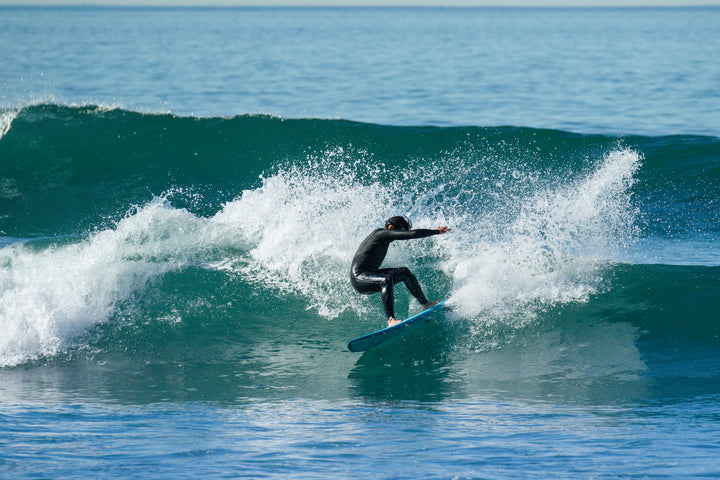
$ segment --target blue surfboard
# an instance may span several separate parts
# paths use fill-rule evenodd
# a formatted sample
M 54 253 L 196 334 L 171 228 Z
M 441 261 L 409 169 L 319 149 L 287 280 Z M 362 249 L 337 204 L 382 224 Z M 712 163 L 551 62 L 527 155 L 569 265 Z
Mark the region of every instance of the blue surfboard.
M 444 307 L 445 299 L 434 306 L 403 321 L 397 324 L 363 336 L 359 337 L 348 342 L 347 346 L 350 351 L 357 352 L 365 351 L 403 334 L 421 323 L 440 311 Z

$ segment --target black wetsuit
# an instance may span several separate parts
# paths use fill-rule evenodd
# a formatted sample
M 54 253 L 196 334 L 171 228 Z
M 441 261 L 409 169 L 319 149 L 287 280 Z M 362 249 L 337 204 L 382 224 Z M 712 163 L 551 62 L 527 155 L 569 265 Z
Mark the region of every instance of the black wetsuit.
M 411 294 L 423 305 L 428 302 L 416 278 L 407 267 L 382 269 L 380 267 L 387 253 L 389 244 L 396 240 L 407 240 L 427 237 L 441 233 L 441 231 L 425 229 L 407 230 L 381 228 L 374 231 L 362 242 L 353 259 L 351 270 L 351 283 L 358 292 L 365 294 L 380 292 L 383 304 L 388 318 L 394 318 L 394 305 L 393 286 L 399 282 L 404 282 Z

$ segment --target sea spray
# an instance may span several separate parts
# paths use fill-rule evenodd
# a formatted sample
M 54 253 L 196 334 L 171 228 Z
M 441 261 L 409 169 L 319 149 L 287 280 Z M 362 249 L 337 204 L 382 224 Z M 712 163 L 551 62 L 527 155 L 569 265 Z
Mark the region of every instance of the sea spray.
M 636 210 L 631 201 L 631 188 L 634 182 L 634 175 L 640 165 L 641 155 L 630 149 L 610 150 L 590 172 L 575 178 L 559 178 L 526 196 L 517 198 L 518 205 L 510 205 L 508 211 L 498 210 L 479 216 L 476 223 L 463 225 L 459 230 L 463 239 L 452 245 L 452 260 L 446 267 L 454 275 L 452 300 L 458 307 L 458 316 L 478 319 L 478 325 L 496 322 L 519 327 L 536 318 L 538 313 L 549 306 L 585 301 L 602 286 L 602 269 L 614 260 L 620 246 L 628 243 L 637 232 L 635 225 Z
M 348 160 L 343 150 L 327 151 L 321 158 L 311 158 L 306 165 L 284 167 L 264 177 L 259 188 L 245 190 L 240 197 L 224 205 L 223 209 L 212 218 L 212 224 L 218 227 L 224 226 L 248 247 L 247 252 L 228 266 L 252 281 L 286 292 L 291 291 L 303 295 L 308 301 L 308 308 L 315 309 L 323 316 L 333 318 L 349 308 L 358 311 L 363 311 L 363 304 L 351 291 L 348 280 L 350 260 L 363 234 L 380 224 L 392 211 L 394 189 L 381 183 L 378 171 L 370 165 Z
M 626 241 L 633 231 L 633 212 L 628 193 L 641 157 L 632 150 L 612 150 L 587 173 L 573 178 L 556 178 L 524 196 L 527 186 L 509 185 L 514 200 L 492 210 L 477 202 L 460 203 L 458 196 L 468 197 L 468 187 L 481 172 L 475 159 L 453 155 L 433 166 L 390 170 L 363 151 L 336 148 L 307 158 L 305 162 L 281 165 L 261 176 L 259 186 L 246 189 L 207 218 L 172 205 L 192 193 L 174 190 L 132 209 L 114 228 L 103 230 L 69 244 L 56 243 L 47 248 L 18 242 L 2 251 L 2 343 L 0 349 L 2 365 L 7 366 L 60 351 L 91 326 L 111 320 L 122 303 L 145 296 L 165 274 L 191 267 L 226 271 L 273 293 L 299 295 L 306 300 L 306 308 L 330 320 L 347 312 L 364 317 L 378 309 L 378 299 L 356 294 L 348 283 L 348 268 L 355 249 L 364 236 L 394 214 L 411 214 L 416 227 L 429 228 L 447 224 L 454 229 L 453 233 L 420 242 L 401 242 L 393 246 L 385 264 L 411 266 L 430 292 L 451 297 L 459 315 L 479 325 L 498 320 L 516 326 L 534 317 L 540 307 L 561 303 L 582 301 L 599 288 L 601 266 L 608 262 L 605 249 Z M 447 180 L 459 171 L 466 173 L 465 186 L 459 189 Z M 537 176 L 530 170 L 525 177 L 514 169 L 516 182 L 524 184 Z M 473 198 L 482 199 L 482 192 L 472 192 Z
M 628 149 L 610 150 L 587 174 L 568 179 L 561 178 L 525 196 L 514 196 L 519 205 L 489 212 L 470 202 L 460 209 L 456 196 L 468 196 L 466 189 L 449 194 L 448 177 L 463 168 L 462 161 L 449 157 L 447 164 L 424 168 L 408 168 L 396 173 L 375 169 L 371 175 L 364 169 L 328 154 L 323 161 L 294 166 L 263 178 L 261 188 L 246 190 L 240 198 L 228 203 L 212 221 L 231 225 L 250 247 L 245 257 L 238 260 L 233 268 L 255 281 L 281 290 L 300 292 L 321 315 L 333 318 L 347 309 L 365 314 L 368 300 L 353 293 L 347 283 L 347 270 L 352 254 L 363 237 L 393 214 L 409 214 L 417 227 L 430 228 L 449 223 L 455 230 L 452 234 L 423 242 L 399 242 L 390 249 L 386 265 L 404 264 L 423 271 L 421 280 L 432 284 L 445 274 L 453 278 L 448 294 L 459 305 L 459 314 L 471 318 L 487 317 L 488 309 L 499 308 L 506 320 L 521 311 L 530 319 L 535 305 L 584 300 L 599 287 L 601 269 L 635 233 L 633 205 L 630 201 L 634 175 L 640 164 L 640 154 Z

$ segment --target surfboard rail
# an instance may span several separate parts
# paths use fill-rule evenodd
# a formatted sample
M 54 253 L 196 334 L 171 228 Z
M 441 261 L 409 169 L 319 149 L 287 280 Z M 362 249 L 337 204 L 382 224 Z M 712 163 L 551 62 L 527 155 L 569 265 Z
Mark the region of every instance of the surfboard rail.
M 412 327 L 417 325 L 431 316 L 439 312 L 444 306 L 446 299 L 437 304 L 397 324 L 368 334 L 349 341 L 347 345 L 348 350 L 355 352 L 360 352 L 368 350 L 376 346 L 386 342 L 403 334 Z

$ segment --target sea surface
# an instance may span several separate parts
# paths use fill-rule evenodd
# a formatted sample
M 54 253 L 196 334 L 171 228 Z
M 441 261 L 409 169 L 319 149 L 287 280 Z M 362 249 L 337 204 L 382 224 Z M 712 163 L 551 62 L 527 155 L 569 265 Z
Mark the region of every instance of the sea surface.
M 371 478 L 583 479 L 720 478 L 720 9 L 250 8 L 1 8 L 0 13 L 0 479 Z M 452 227 L 448 235 L 392 244 L 385 265 L 411 267 L 431 299 L 447 298 L 452 308 L 402 338 L 361 354 L 348 352 L 346 341 L 384 326 L 380 297 L 354 293 L 348 281 L 350 259 L 364 236 L 398 213 L 409 216 L 417 228 Z M 397 314 L 403 318 L 421 310 L 402 285 L 396 288 Z

